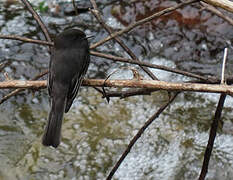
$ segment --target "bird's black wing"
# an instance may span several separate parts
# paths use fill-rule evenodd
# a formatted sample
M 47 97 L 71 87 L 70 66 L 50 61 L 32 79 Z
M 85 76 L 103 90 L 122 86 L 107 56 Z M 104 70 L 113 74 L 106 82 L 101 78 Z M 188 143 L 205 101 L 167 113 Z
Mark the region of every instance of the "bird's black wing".
M 53 80 L 51 71 L 52 67 L 51 69 L 52 63 L 52 62 L 54 59 L 54 49 L 52 49 L 50 63 L 49 61 L 49 65 L 48 80 L 48 84 L 47 85 L 48 89 L 48 93 L 51 98 L 52 95 L 52 88 Z
M 76 75 L 72 80 L 69 89 L 67 97 L 67 100 L 65 109 L 65 113 L 67 113 L 69 110 L 73 102 L 73 101 L 78 93 L 78 92 L 83 80 L 88 68 L 90 62 L 90 58 L 89 53 L 88 51 L 86 58 L 85 56 L 85 60 L 84 64 L 85 63 L 82 69 L 81 70 L 81 74 L 79 71 Z

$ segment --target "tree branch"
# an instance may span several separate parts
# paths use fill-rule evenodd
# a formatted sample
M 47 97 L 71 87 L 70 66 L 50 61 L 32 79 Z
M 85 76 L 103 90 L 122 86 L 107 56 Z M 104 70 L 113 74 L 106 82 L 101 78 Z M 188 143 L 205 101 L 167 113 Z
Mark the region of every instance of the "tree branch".
M 232 13 L 233 13 L 233 2 L 228 0 L 201 0 L 208 4 L 210 4 L 214 6 L 220 7 Z
M 32 15 L 38 24 L 41 28 L 44 35 L 47 41 L 52 42 L 52 41 L 49 35 L 47 28 L 43 22 L 40 17 L 37 13 L 32 7 L 32 6 L 28 0 L 21 0 L 22 3 L 26 6 L 28 10 Z
M 155 114 L 150 117 L 140 129 L 130 142 L 128 146 L 124 152 L 121 156 L 120 158 L 112 169 L 108 176 L 106 180 L 111 180 L 113 176 L 119 167 L 120 165 L 128 154 L 133 146 L 136 142 L 141 136 L 144 132 L 155 119 L 159 117 L 159 116 L 168 106 L 168 105 L 172 103 L 175 98 L 176 98 L 179 93 L 178 92 L 171 98 L 170 98 L 168 102 L 159 108 L 159 109 Z
M 226 96 L 226 94 L 221 94 L 218 104 L 215 114 L 215 118 L 214 116 L 211 126 L 209 137 L 208 143 L 205 152 L 204 159 L 201 172 L 199 178 L 199 180 L 204 180 L 208 171 L 208 166 L 211 154 L 213 148 L 214 142 L 215 139 L 218 126 L 218 123 L 221 117 L 221 115 L 225 100 Z
M 102 26 L 110 35 L 110 37 L 113 32 L 109 26 L 105 23 L 100 15 L 100 14 L 97 8 L 97 4 L 96 4 L 95 0 L 90 0 L 94 9 L 95 10 L 90 9 L 90 10 L 92 13 L 96 18 Z M 125 44 L 120 38 L 116 36 L 115 38 L 114 36 L 114 38 L 119 45 L 126 51 L 133 60 L 133 61 L 140 62 L 140 61 L 137 57 Z M 139 65 L 153 80 L 158 80 L 158 78 L 146 67 Z
M 233 95 L 233 90 L 232 86 L 226 85 L 225 84 L 219 85 L 208 84 L 188 83 L 174 83 L 162 81 L 150 80 L 107 80 L 107 81 L 103 79 L 85 79 L 82 85 L 86 86 L 107 87 L 117 87 L 126 88 L 124 87 L 133 88 L 140 88 L 157 89 L 161 90 L 178 91 L 190 91 L 199 92 L 220 93 L 224 93 L 228 94 Z M 46 80 L 40 81 L 30 81 L 14 80 L 10 80 L 12 81 L 8 81 L 0 82 L 0 89 L 13 88 L 30 88 L 35 89 L 40 88 L 44 88 L 48 85 Z
M 186 5 L 191 4 L 199 1 L 197 0 L 191 0 L 184 2 L 172 7 L 167 8 L 152 15 L 148 17 L 138 21 L 126 27 L 126 28 L 114 33 L 100 41 L 96 43 L 91 45 L 90 48 L 92 49 L 97 47 L 112 39 L 117 36 L 119 36 L 125 33 L 130 31 L 134 28 L 147 22 L 157 17 L 159 17 L 163 15 L 171 12 Z

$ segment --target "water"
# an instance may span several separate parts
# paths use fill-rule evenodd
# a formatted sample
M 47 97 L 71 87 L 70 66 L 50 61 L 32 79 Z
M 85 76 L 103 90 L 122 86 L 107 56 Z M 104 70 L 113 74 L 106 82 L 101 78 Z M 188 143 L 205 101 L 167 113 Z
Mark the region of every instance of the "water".
M 137 96 L 124 99 L 112 98 L 109 104 L 92 88 L 85 88 L 81 90 L 70 111 L 65 116 L 62 129 L 62 144 L 56 149 L 44 147 L 40 143 L 50 107 L 46 89 L 33 92 L 29 90 L 11 98 L 0 106 L 0 163 L 0 179 L 6 180 L 21 179 L 41 179 L 45 180 L 66 179 L 72 180 L 105 179 L 111 169 L 125 149 L 132 138 L 149 117 L 153 115 L 160 106 L 168 101 L 169 95 L 164 91 L 153 92 L 151 96 Z M 116 173 L 113 179 L 121 179 L 125 180 L 158 179 L 164 180 L 197 179 L 201 168 L 211 120 L 214 114 L 219 95 L 215 94 L 193 93 L 187 92 L 180 94 L 172 104 L 151 124 L 132 149 Z M 207 75 L 220 75 L 223 47 L 229 46 L 229 59 L 227 69 L 227 74 L 232 75 L 232 27 L 228 25 L 222 20 L 206 12 L 200 12 L 195 9 L 188 7 L 183 9 L 182 16 L 180 11 L 175 12 L 172 19 L 168 21 L 169 17 L 155 20 L 150 24 L 137 28 L 121 38 L 141 60 L 160 65 L 164 65 Z M 7 65 L 1 70 L 0 77 L 1 81 L 6 80 L 2 72 L 7 72 L 12 79 L 29 79 L 48 68 L 49 56 L 48 47 L 11 40 L 0 40 L 0 62 Z M 226 180 L 233 179 L 233 138 L 232 119 L 233 115 L 232 106 L 233 102 L 231 97 L 227 97 L 222 120 L 215 143 L 209 167 L 209 171 L 206 179 Z M 117 30 L 132 22 L 150 14 L 155 8 L 162 9 L 170 5 L 170 2 L 160 4 L 156 1 L 148 1 L 132 5 L 115 1 L 104 1 L 98 4 L 108 25 Z M 0 1 L 0 34 L 13 34 L 36 39 L 44 39 L 43 35 L 30 14 L 23 9 L 21 3 L 14 3 L 10 6 L 6 6 L 6 1 Z M 90 13 L 82 14 L 77 17 L 65 16 L 63 12 L 39 10 L 40 14 L 52 36 L 61 31 L 65 28 L 76 24 L 88 34 L 96 36 L 89 43 L 95 43 L 107 35 Z M 91 64 L 86 77 L 103 78 L 115 69 L 120 70 L 111 78 L 132 78 L 132 72 L 121 67 L 134 66 L 121 63 L 113 63 L 97 57 L 91 57 Z M 159 79 L 174 82 L 178 82 L 191 79 L 159 70 L 150 69 Z M 127 56 L 120 46 L 113 41 L 101 46 L 97 50 L 116 55 Z M 6 94 L 12 90 L 0 90 L 0 97 Z M 137 67 L 135 66 L 144 78 L 149 77 Z M 38 7 L 41 1 L 33 1 L 34 6 Z M 65 3 L 61 3 L 62 10 Z M 129 11 L 123 11 L 125 7 Z M 126 12 L 131 13 L 125 16 Z

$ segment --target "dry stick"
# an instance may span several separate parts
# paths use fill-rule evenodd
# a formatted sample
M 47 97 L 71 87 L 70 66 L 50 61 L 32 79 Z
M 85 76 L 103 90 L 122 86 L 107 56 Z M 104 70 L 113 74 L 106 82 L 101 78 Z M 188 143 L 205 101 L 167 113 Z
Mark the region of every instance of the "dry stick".
M 214 142 L 215 139 L 218 126 L 218 123 L 221 117 L 221 114 L 225 100 L 226 96 L 226 94 L 221 94 L 218 104 L 215 114 L 215 116 L 212 123 L 210 133 L 208 142 L 205 153 L 204 158 L 204 159 L 201 172 L 199 179 L 200 180 L 204 180 L 206 175 L 208 171 L 208 166 L 211 154 L 213 148 Z M 224 51 L 224 53 L 222 67 L 221 84 L 225 84 L 225 68 L 227 57 L 227 48 L 225 48 Z
M 120 57 L 109 55 L 103 53 L 95 52 L 91 51 L 91 54 L 94 55 L 101 57 L 102 57 L 114 60 L 118 60 L 118 61 L 131 63 L 144 65 L 153 68 L 158 68 L 172 72 L 177 73 L 181 72 L 179 73 L 185 75 L 192 77 L 198 78 L 203 80 L 205 82 L 209 82 L 215 84 L 221 83 L 220 82 L 220 80 L 216 78 L 210 77 L 212 78 L 207 78 L 193 74 L 194 73 L 183 72 L 180 70 L 169 70 L 169 68 L 162 68 L 156 65 L 151 64 L 142 62 L 131 62 L 131 60 Z M 0 104 L 12 96 L 17 94 L 17 90 L 16 90 L 11 93 L 5 96 L 0 103 Z M 228 77 L 227 79 L 227 83 L 230 84 L 232 84 L 233 82 L 233 77 Z M 117 93 L 112 93 L 110 92 L 109 96 L 114 96 L 116 95 L 113 95 Z M 127 92 L 123 92 L 122 96 L 124 97 L 128 97 L 123 94 L 127 94 Z M 138 93 L 142 92 L 141 90 L 137 90 L 139 91 Z M 120 96 L 119 93 L 116 96 Z M 18 91 L 21 92 L 22 90 L 22 89 Z M 198 83 L 197 81 L 194 83 Z M 136 91 L 135 94 L 137 93 Z M 45 40 L 44 42 L 46 42 Z M 51 43 L 50 45 L 52 45 Z M 131 93 L 130 91 L 129 93 Z M 151 91 L 152 93 L 152 90 Z
M 109 174 L 106 180 L 111 180 L 115 172 L 116 172 L 120 165 L 128 154 L 133 146 L 143 133 L 152 122 L 168 107 L 168 105 L 170 105 L 179 93 L 180 92 L 176 92 L 174 96 L 171 98 L 170 98 L 168 102 L 161 107 L 159 109 L 154 115 L 150 117 L 137 133 L 130 142 L 127 148 L 122 155 L 113 168 Z
M 115 56 L 98 52 L 94 51 L 90 51 L 90 54 L 96 56 L 111 60 L 116 61 L 123 62 L 127 63 L 134 64 L 151 68 L 160 69 L 166 71 L 183 75 L 190 77 L 195 78 L 208 82 L 215 82 L 215 78 L 213 78 L 209 77 L 209 78 L 192 73 L 180 70 L 179 69 L 171 68 L 165 66 L 152 64 L 150 63 L 138 61 L 121 57 L 117 56 Z
M 116 87 L 127 88 L 125 87 L 134 88 L 142 88 L 163 90 L 174 91 L 190 91 L 195 92 L 216 93 L 223 93 L 233 95 L 233 90 L 232 86 L 223 84 L 223 85 L 208 84 L 192 83 L 178 83 L 162 81 L 152 80 L 107 80 L 107 81 L 103 79 L 84 79 L 83 83 L 82 84 L 83 86 L 87 86 L 94 87 L 92 86 L 103 87 Z M 0 82 L 0 89 L 13 88 L 46 88 L 47 84 L 47 80 L 35 81 L 34 81 L 12 80 L 8 81 Z
M 151 20 L 155 18 L 173 11 L 176 9 L 180 8 L 186 5 L 196 2 L 200 1 L 198 0 L 191 0 L 184 2 L 172 7 L 168 8 L 165 9 L 148 17 L 127 26 L 126 28 L 114 33 L 102 40 L 96 43 L 91 45 L 90 47 L 91 49 L 95 48 L 112 39 L 117 36 L 119 36 L 125 33 L 130 31 L 134 28 Z
M 92 5 L 94 8 L 94 10 L 90 9 L 90 10 L 92 13 L 103 27 L 110 35 L 110 37 L 113 32 L 106 24 L 103 20 L 99 13 L 99 11 L 96 4 L 95 0 L 90 0 L 92 4 Z M 118 43 L 130 56 L 133 60 L 133 61 L 140 62 L 140 61 L 136 56 L 124 43 L 119 37 L 114 37 L 114 38 Z M 154 74 L 147 68 L 140 65 L 139 66 L 154 80 L 158 80 Z
M 228 16 L 227 16 L 217 9 L 215 7 L 203 2 L 200 2 L 203 7 L 207 10 L 215 14 L 226 21 L 231 25 L 233 25 L 233 19 Z
M 28 0 L 22 0 L 20 1 L 24 3 L 24 4 L 35 19 L 38 24 L 41 28 L 43 33 L 46 38 L 47 41 L 52 42 L 51 38 L 50 37 L 47 29 L 45 25 L 42 21 L 40 17 L 35 11 L 32 7 L 32 6 Z
M 53 46 L 53 42 L 51 42 L 40 40 L 32 39 L 24 37 L 13 35 L 1 35 L 0 33 L 0 39 L 9 39 L 23 41 L 23 42 L 32 43 L 44 45 Z
M 216 132 L 218 127 L 218 123 L 221 117 L 221 114 L 223 107 L 226 96 L 226 94 L 221 94 L 218 104 L 215 114 L 215 116 L 211 125 L 210 133 L 208 143 L 205 151 L 203 164 L 202 167 L 201 174 L 200 172 L 199 180 L 204 180 L 206 175 L 208 171 L 208 166 L 211 154 L 213 148 L 214 142 L 216 136 Z
M 13 96 L 14 96 L 23 91 L 26 90 L 25 88 L 21 89 L 23 88 L 18 88 L 20 89 L 17 89 L 9 93 L 3 97 L 0 101 L 0 105 L 8 99 Z M 32 80 L 36 80 L 42 77 L 49 72 L 47 71 L 49 70 L 47 70 L 43 72 L 33 78 Z
M 201 0 L 203 1 L 214 6 L 220 7 L 232 13 L 233 13 L 233 2 L 229 0 Z

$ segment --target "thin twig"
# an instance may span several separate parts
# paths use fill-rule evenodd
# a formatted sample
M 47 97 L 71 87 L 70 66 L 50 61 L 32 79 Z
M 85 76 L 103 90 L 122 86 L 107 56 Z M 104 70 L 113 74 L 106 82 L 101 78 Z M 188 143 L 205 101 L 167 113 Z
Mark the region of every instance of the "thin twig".
M 202 76 L 192 73 L 188 72 L 173 68 L 171 68 L 161 65 L 157 65 L 145 62 L 139 61 L 134 60 L 121 57 L 117 56 L 109 55 L 111 54 L 106 54 L 94 51 L 90 51 L 90 54 L 96 56 L 111 60 L 116 61 L 123 62 L 127 63 L 134 64 L 151 68 L 159 69 L 162 70 L 179 74 L 190 77 L 195 78 L 208 82 L 210 82 L 214 80 L 214 78 L 206 77 Z
M 120 158 L 112 169 L 107 178 L 105 179 L 107 180 L 111 180 L 113 176 L 125 158 L 129 153 L 131 149 L 136 142 L 141 136 L 143 133 L 147 128 L 155 119 L 159 117 L 159 116 L 173 101 L 179 93 L 180 92 L 176 92 L 174 96 L 171 98 L 170 98 L 168 102 L 161 107 L 159 109 L 155 114 L 150 117 L 140 129 L 130 142 L 128 146 L 124 152 L 121 156 Z
M 224 50 L 224 54 L 222 68 L 221 82 L 221 84 L 224 84 L 225 82 L 225 69 L 227 54 L 227 50 L 229 49 L 225 48 Z
M 233 2 L 229 0 L 201 0 L 208 4 L 212 4 L 211 5 L 219 7 L 224 9 L 232 13 L 233 13 Z
M 0 39 L 7 39 L 18 40 L 29 43 L 32 43 L 44 45 L 53 46 L 53 42 L 51 42 L 40 40 L 32 39 L 24 37 L 13 35 L 1 35 L 0 33 Z
M 210 131 L 208 143 L 205 151 L 203 164 L 202 167 L 201 174 L 200 172 L 199 180 L 204 180 L 206 175 L 208 171 L 208 166 L 211 154 L 213 148 L 214 142 L 215 139 L 218 126 L 218 123 L 221 117 L 221 115 L 225 100 L 226 96 L 226 94 L 221 94 L 218 104 L 215 114 L 215 116 L 212 122 Z
M 233 19 L 228 16 L 224 14 L 216 8 L 215 7 L 203 2 L 200 2 L 203 7 L 207 10 L 213 13 L 221 18 L 227 22 L 231 25 L 233 26 Z
M 157 17 L 159 17 L 163 15 L 171 12 L 186 5 L 194 3 L 200 1 L 198 0 L 191 0 L 180 3 L 175 6 L 168 8 L 165 9 L 150 16 L 127 26 L 126 28 L 114 33 L 100 41 L 90 46 L 92 49 L 97 47 L 112 39 L 117 36 L 119 36 L 125 33 L 130 31 L 134 28 L 147 22 Z
M 95 1 L 96 0 L 90 0 L 93 6 L 94 10 L 90 9 L 90 10 L 92 13 L 96 18 L 102 26 L 110 35 L 110 37 L 113 32 L 109 26 L 107 26 L 107 25 L 103 20 L 99 13 L 99 10 L 97 9 L 97 5 Z M 116 36 L 116 37 L 113 38 L 118 42 L 118 43 L 130 56 L 133 60 L 133 61 L 140 62 L 140 61 L 137 57 L 125 44 L 120 38 Z M 154 74 L 147 68 L 139 65 L 153 80 L 158 80 Z
M 224 93 L 222 93 L 219 100 L 217 108 L 215 114 L 215 116 L 212 122 L 210 131 L 209 138 L 205 153 L 204 158 L 204 159 L 201 172 L 199 178 L 199 180 L 204 180 L 208 171 L 208 166 L 211 154 L 213 148 L 214 142 L 216 136 L 218 125 L 219 119 L 220 121 L 222 111 L 224 104 L 226 96 L 226 94 Z M 225 85 L 224 84 L 225 80 L 224 76 L 225 74 L 225 68 L 227 57 L 227 48 L 225 48 L 224 51 L 223 62 L 222 69 L 221 84 Z
M 35 19 L 38 24 L 41 28 L 44 35 L 47 41 L 52 42 L 51 38 L 50 37 L 47 29 L 45 25 L 38 14 L 37 13 L 32 7 L 32 6 L 28 0 L 21 0 L 22 4 L 23 2 L 24 4 L 27 8 L 28 10 L 32 15 Z

